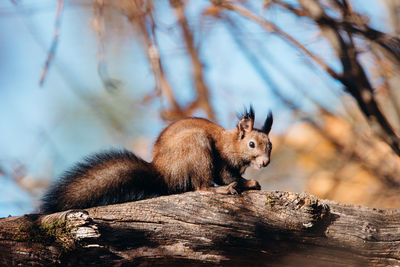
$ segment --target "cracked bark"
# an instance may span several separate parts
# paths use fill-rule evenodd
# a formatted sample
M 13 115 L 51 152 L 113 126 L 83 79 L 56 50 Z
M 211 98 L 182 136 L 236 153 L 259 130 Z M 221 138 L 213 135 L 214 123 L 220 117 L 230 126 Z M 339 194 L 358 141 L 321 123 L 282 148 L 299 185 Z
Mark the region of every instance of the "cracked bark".
M 0 219 L 0 264 L 10 266 L 21 264 L 25 266 L 57 264 L 76 266 L 140 264 L 161 265 L 173 264 L 186 265 L 238 265 L 299 266 L 307 264 L 313 266 L 362 266 L 368 265 L 384 266 L 400 264 L 400 210 L 379 210 L 356 206 L 340 204 L 332 201 L 320 200 L 310 195 L 284 192 L 249 191 L 238 195 L 229 196 L 216 194 L 209 192 L 193 192 L 156 198 L 135 202 L 93 208 L 80 211 L 71 211 L 42 216 L 38 215 L 29 215 Z M 36 231 L 41 227 L 45 229 L 65 229 L 54 234 L 53 231 Z

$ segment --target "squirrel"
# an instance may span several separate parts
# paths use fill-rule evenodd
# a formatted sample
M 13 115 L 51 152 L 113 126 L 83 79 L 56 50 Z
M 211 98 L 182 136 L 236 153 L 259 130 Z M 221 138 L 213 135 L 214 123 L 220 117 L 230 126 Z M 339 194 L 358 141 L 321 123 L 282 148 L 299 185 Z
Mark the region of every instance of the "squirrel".
M 251 105 L 249 110 L 245 109 L 244 113 L 239 116 L 239 120 L 235 129 L 227 130 L 209 120 L 201 118 L 185 118 L 172 123 L 161 132 L 155 142 L 153 152 L 153 161 L 149 163 L 127 150 L 98 153 L 88 158 L 63 174 L 44 196 L 39 211 L 47 214 L 72 209 L 79 209 L 125 202 L 196 190 L 205 190 L 223 194 L 234 194 L 246 190 L 261 190 L 258 181 L 244 179 L 242 175 L 247 167 L 263 168 L 269 164 L 272 145 L 268 136 L 274 119 L 270 110 L 261 130 L 254 128 L 255 113 Z

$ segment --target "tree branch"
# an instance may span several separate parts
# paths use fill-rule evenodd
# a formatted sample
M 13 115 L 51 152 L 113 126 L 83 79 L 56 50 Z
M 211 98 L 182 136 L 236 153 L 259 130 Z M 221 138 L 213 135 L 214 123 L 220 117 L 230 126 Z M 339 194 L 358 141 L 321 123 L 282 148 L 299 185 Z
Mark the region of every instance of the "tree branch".
M 337 26 L 334 22 L 324 11 L 318 0 L 299 0 L 300 4 L 307 15 L 315 21 L 326 38 L 331 44 L 342 64 L 343 68 L 343 73 L 338 80 L 342 83 L 357 102 L 359 107 L 366 117 L 372 128 L 392 149 L 400 157 L 400 139 L 383 112 L 375 98 L 372 86 L 364 70 L 357 57 L 358 56 L 356 46 L 351 42 L 352 37 L 348 31 L 350 42 L 346 42 L 341 35 Z
M 324 60 L 313 53 L 304 46 L 293 37 L 281 29 L 273 23 L 259 17 L 255 14 L 248 10 L 240 7 L 232 3 L 227 1 L 222 0 L 213 2 L 218 2 L 218 6 L 220 6 L 228 10 L 234 11 L 243 16 L 251 20 L 252 20 L 261 25 L 268 31 L 275 33 L 280 36 L 294 46 L 298 48 L 305 54 L 313 60 L 325 71 L 330 74 L 333 78 L 337 79 L 341 78 Z
M 375 98 L 372 86 L 364 70 L 357 57 L 357 50 L 352 40 L 350 29 L 347 22 L 345 29 L 349 36 L 350 42 L 346 42 L 339 30 L 341 29 L 334 19 L 327 15 L 318 0 L 299 0 L 302 10 L 297 9 L 290 5 L 282 3 L 276 0 L 274 2 L 294 13 L 299 16 L 305 16 L 311 18 L 318 26 L 335 51 L 337 57 L 341 62 L 343 69 L 343 73 L 337 73 L 326 63 L 318 56 L 314 54 L 305 47 L 293 37 L 282 30 L 272 23 L 258 16 L 250 11 L 235 4 L 229 1 L 221 0 L 214 0 L 213 3 L 218 6 L 237 13 L 263 26 L 266 30 L 277 34 L 282 37 L 300 50 L 308 56 L 314 61 L 333 78 L 341 82 L 357 102 L 358 106 L 364 114 L 373 131 L 384 141 L 388 144 L 397 155 L 400 156 L 400 139 L 396 132 L 383 112 Z M 398 40 L 393 36 L 391 44 L 384 48 L 396 56 L 398 48 Z M 382 35 L 375 31 L 378 37 L 371 37 L 371 29 L 367 28 L 369 34 L 363 36 L 380 44 L 383 47 Z M 362 33 L 359 29 L 357 33 Z M 354 26 L 352 30 L 357 29 Z M 382 42 L 378 42 L 379 38 Z
M 64 0 L 58 0 L 56 16 L 55 24 L 54 29 L 53 38 L 47 57 L 44 68 L 43 68 L 40 79 L 39 84 L 41 86 L 43 85 L 49 68 L 56 52 L 56 50 L 58 43 L 59 38 L 60 30 L 62 15 L 64 7 Z
M 176 99 L 169 81 L 166 76 L 159 52 L 159 48 L 155 33 L 155 24 L 152 12 L 153 12 L 153 7 L 152 2 L 132 1 L 123 8 L 124 13 L 127 17 L 131 24 L 137 27 L 141 35 L 143 36 L 147 55 L 151 69 L 154 75 L 155 83 L 155 88 L 158 97 L 165 97 L 169 103 L 169 107 L 162 111 L 162 118 L 169 120 L 173 120 L 184 116 L 184 114 L 181 107 Z
M 192 113 L 201 106 L 206 113 L 208 118 L 212 120 L 216 119 L 214 111 L 210 103 L 209 90 L 204 80 L 203 73 L 203 65 L 200 59 L 198 49 L 195 47 L 193 35 L 190 29 L 185 12 L 185 4 L 180 0 L 169 0 L 170 4 L 174 11 L 179 24 L 182 31 L 187 51 L 192 63 L 192 76 L 194 80 L 194 85 L 196 89 L 197 95 L 196 99 L 187 107 L 186 113 L 189 115 L 194 114 Z

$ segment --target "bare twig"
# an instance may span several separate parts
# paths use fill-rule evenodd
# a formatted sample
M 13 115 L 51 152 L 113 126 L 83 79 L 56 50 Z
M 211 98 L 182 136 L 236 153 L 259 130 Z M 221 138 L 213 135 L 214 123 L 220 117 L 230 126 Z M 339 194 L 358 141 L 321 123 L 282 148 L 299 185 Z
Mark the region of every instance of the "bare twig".
M 285 105 L 292 110 L 296 112 L 300 111 L 300 106 L 296 103 L 292 101 L 280 92 L 278 86 L 275 82 L 269 75 L 262 65 L 259 59 L 252 51 L 252 50 L 247 47 L 245 42 L 240 38 L 238 37 L 237 26 L 233 20 L 228 17 L 224 17 L 224 20 L 228 22 L 228 29 L 230 32 L 233 39 L 238 46 L 240 50 L 243 54 L 248 60 L 265 83 L 274 95 Z
M 40 78 L 39 84 L 42 86 L 45 80 L 45 78 L 56 51 L 57 46 L 59 38 L 60 29 L 62 16 L 64 5 L 64 0 L 58 0 L 56 18 L 53 37 L 52 43 L 48 53 L 48 56 Z
M 95 15 L 93 20 L 96 33 L 98 37 L 98 73 L 104 87 L 107 91 L 112 91 L 116 89 L 120 86 L 121 82 L 115 79 L 110 78 L 107 69 L 105 55 L 104 34 L 105 30 L 104 13 L 104 0 L 93 0 L 94 11 Z

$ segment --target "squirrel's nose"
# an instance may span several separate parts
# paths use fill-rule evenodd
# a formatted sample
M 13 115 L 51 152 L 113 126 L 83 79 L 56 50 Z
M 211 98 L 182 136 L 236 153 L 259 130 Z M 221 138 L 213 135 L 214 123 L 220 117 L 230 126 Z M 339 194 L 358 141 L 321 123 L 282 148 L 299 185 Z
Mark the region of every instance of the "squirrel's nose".
M 267 160 L 263 160 L 263 161 L 262 164 L 263 162 L 263 167 L 265 167 L 269 164 L 270 160 L 269 159 Z

